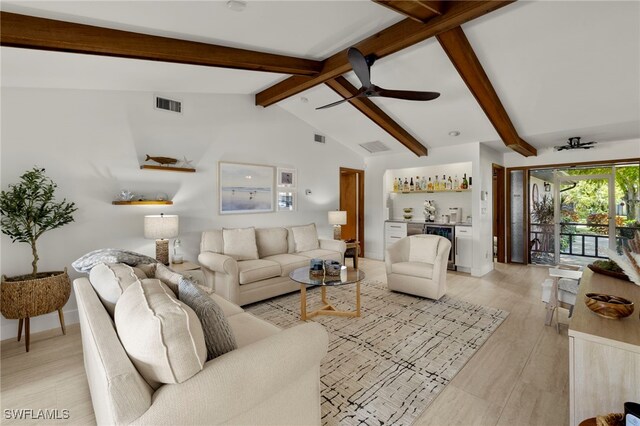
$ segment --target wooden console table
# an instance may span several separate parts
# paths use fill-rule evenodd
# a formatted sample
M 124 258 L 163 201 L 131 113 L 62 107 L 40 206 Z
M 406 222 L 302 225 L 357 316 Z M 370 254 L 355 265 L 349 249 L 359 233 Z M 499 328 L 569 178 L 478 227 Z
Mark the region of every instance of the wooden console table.
M 640 401 L 640 286 L 596 273 L 586 268 L 580 283 L 572 318 L 569 325 L 570 371 L 570 425 L 577 426 L 583 420 L 605 413 L 624 412 L 623 404 L 627 401 Z M 620 320 L 605 319 L 598 316 L 587 308 L 584 302 L 585 294 L 590 292 L 604 293 L 623 297 L 634 302 L 636 311 L 630 316 Z

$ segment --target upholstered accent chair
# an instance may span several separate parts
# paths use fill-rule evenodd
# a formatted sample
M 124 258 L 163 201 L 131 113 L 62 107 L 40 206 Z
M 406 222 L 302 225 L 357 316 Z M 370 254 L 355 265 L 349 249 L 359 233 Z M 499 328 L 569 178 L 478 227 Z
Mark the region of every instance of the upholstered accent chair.
M 401 292 L 437 300 L 441 298 L 446 292 L 446 276 L 448 260 L 451 247 L 451 243 L 448 239 L 434 235 L 414 235 L 401 239 L 386 249 L 385 262 L 388 288 L 393 291 Z

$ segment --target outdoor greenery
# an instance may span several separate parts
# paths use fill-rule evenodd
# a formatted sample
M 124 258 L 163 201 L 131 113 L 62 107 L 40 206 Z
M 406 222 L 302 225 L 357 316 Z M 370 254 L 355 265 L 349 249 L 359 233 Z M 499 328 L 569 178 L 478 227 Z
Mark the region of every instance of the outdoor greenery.
M 54 197 L 57 186 L 52 180 L 45 175 L 45 169 L 35 167 L 21 175 L 19 184 L 10 184 L 8 191 L 0 191 L 0 223 L 2 232 L 10 237 L 13 242 L 26 242 L 31 246 L 33 258 L 32 267 L 32 277 L 37 278 L 37 264 L 39 257 L 36 244 L 38 239 L 44 232 L 57 228 L 74 221 L 73 214 L 77 209 L 74 202 L 68 202 L 64 199 L 58 203 Z

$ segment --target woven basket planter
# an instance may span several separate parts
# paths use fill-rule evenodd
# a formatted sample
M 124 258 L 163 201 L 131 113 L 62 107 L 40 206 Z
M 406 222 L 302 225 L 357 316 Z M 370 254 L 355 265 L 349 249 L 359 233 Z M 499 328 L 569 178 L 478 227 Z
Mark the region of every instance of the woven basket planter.
M 10 281 L 3 275 L 0 290 L 0 312 L 8 319 L 20 319 L 33 317 L 53 312 L 62 308 L 68 300 L 71 292 L 71 283 L 65 267 L 64 271 L 49 272 L 39 273 L 36 279 L 31 279 L 30 275 L 15 277 Z

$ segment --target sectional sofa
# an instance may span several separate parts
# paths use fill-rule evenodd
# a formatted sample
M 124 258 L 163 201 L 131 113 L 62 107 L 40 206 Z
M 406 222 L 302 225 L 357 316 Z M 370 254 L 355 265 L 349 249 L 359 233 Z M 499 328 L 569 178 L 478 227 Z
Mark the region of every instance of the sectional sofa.
M 223 229 L 202 232 L 201 252 L 197 258 L 202 268 L 207 286 L 226 299 L 241 306 L 298 290 L 300 285 L 289 279 L 289 273 L 295 269 L 309 265 L 310 258 L 317 258 L 343 262 L 346 249 L 346 242 L 338 240 L 319 239 L 315 224 L 301 226 L 261 228 Z

